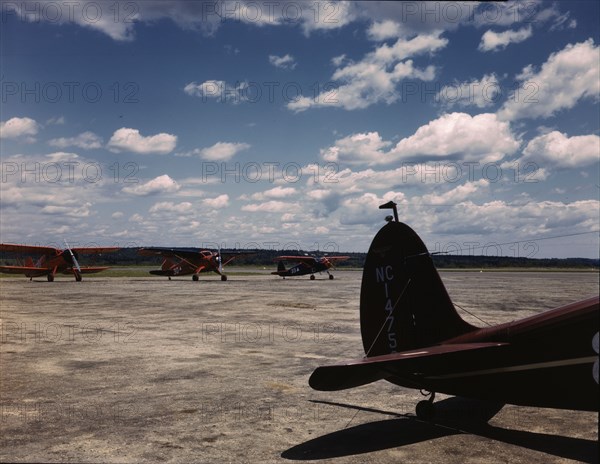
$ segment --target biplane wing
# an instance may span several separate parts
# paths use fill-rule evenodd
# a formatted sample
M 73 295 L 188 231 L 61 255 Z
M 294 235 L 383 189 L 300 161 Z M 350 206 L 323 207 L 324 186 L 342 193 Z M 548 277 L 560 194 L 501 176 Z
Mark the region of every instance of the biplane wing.
M 114 252 L 118 251 L 121 248 L 117 247 L 84 247 L 78 248 L 80 247 L 76 247 L 71 249 L 74 253 L 81 254 L 98 254 Z
M 59 254 L 61 250 L 53 247 L 35 246 L 24 245 L 14 244 L 0 244 L 0 252 L 8 252 L 25 254 L 42 255 L 54 255 Z
M 50 271 L 50 269 L 43 268 L 30 266 L 0 266 L 0 272 L 10 274 L 18 274 L 31 275 L 35 274 L 36 277 L 48 274 Z

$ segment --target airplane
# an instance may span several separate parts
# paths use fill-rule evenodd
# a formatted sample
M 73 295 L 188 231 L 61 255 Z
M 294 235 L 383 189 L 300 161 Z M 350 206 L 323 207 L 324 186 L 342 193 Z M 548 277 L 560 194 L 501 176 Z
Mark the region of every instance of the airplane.
M 52 247 L 20 245 L 16 244 L 0 244 L 0 252 L 8 252 L 22 254 L 29 254 L 40 257 L 35 262 L 31 256 L 28 256 L 22 264 L 15 266 L 0 266 L 0 272 L 11 274 L 23 274 L 31 280 L 35 277 L 46 276 L 49 283 L 53 282 L 54 278 L 57 273 L 68 274 L 73 274 L 77 282 L 82 281 L 82 274 L 97 273 L 109 268 L 105 266 L 99 267 L 80 267 L 78 260 L 79 255 L 88 254 L 97 254 L 114 252 L 120 249 L 119 247 L 80 247 L 70 248 L 65 241 L 65 249 L 60 249 Z
M 599 411 L 598 365 L 600 300 L 596 296 L 519 320 L 490 327 L 479 328 L 464 321 L 457 312 L 432 261 L 431 255 L 418 235 L 406 224 L 399 222 L 395 203 L 389 202 L 379 207 L 394 209 L 394 216 L 386 216 L 387 224 L 380 229 L 370 246 L 363 271 L 360 300 L 360 326 L 365 357 L 340 364 L 319 367 L 310 375 L 309 384 L 314 390 L 333 391 L 362 386 L 382 379 L 402 387 L 421 390 L 429 398 L 419 402 L 415 408 L 418 419 L 431 421 L 435 415 L 434 401 L 436 392 L 504 404 L 588 411 Z
M 278 262 L 278 269 L 270 274 L 283 277 L 300 276 L 310 274 L 310 281 L 315 279 L 314 273 L 319 272 L 326 271 L 331 281 L 335 278 L 328 270 L 333 267 L 335 262 L 345 260 L 351 258 L 348 256 L 329 256 L 317 257 L 305 255 L 306 256 L 280 256 L 274 259 Z M 286 269 L 284 262 L 284 260 L 295 262 L 299 263 L 291 268 Z
M 222 281 L 227 281 L 227 276 L 223 272 L 223 267 L 233 260 L 238 255 L 245 254 L 251 254 L 247 252 L 228 252 L 227 255 L 234 255 L 223 264 L 220 251 L 201 250 L 186 248 L 174 248 L 148 247 L 138 249 L 138 254 L 145 256 L 160 256 L 164 257 L 160 270 L 151 270 L 150 274 L 161 276 L 166 276 L 170 279 L 174 276 L 192 275 L 192 281 L 199 281 L 199 273 L 212 271 L 220 275 Z

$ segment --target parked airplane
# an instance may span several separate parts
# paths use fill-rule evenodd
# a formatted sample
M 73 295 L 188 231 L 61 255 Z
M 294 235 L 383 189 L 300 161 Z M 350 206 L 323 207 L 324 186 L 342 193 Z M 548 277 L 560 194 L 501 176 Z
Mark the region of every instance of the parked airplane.
M 100 267 L 80 267 L 78 260 L 79 255 L 88 254 L 98 254 L 118 251 L 119 247 L 80 247 L 70 248 L 65 241 L 66 248 L 63 250 L 52 247 L 32 246 L 13 244 L 0 244 L 0 251 L 32 255 L 39 258 L 35 261 L 29 255 L 22 264 L 15 266 L 0 266 L 0 272 L 12 274 L 23 274 L 31 279 L 34 277 L 47 276 L 47 281 L 52 282 L 57 273 L 69 274 L 73 274 L 76 281 L 82 281 L 82 274 L 95 273 L 108 269 L 106 266 Z
M 433 264 L 430 253 L 417 234 L 408 226 L 398 221 L 396 205 L 391 201 L 379 208 L 394 208 L 394 217 L 387 216 L 388 223 L 376 235 L 369 249 L 363 273 L 360 301 L 361 333 L 366 357 L 341 364 L 316 368 L 308 382 L 315 390 L 332 391 L 361 386 L 382 379 L 403 387 L 425 390 L 431 397 L 417 404 L 416 413 L 419 418 L 432 419 L 435 411 L 433 403 L 436 392 L 453 395 L 518 405 L 592 411 L 599 411 L 598 360 L 599 296 L 593 297 L 516 321 L 485 328 L 477 328 L 460 318 Z
M 325 256 L 321 257 L 307 256 L 280 256 L 274 259 L 278 262 L 278 269 L 270 274 L 274 275 L 278 275 L 282 277 L 300 276 L 310 274 L 310 279 L 313 280 L 315 279 L 314 273 L 319 272 L 326 271 L 331 281 L 335 277 L 328 271 L 333 267 L 336 262 L 349 259 L 349 256 Z M 298 264 L 290 268 L 286 269 L 284 262 L 285 261 L 297 262 Z
M 151 270 L 150 274 L 162 276 L 166 276 L 170 279 L 174 276 L 192 275 L 192 280 L 199 281 L 199 274 L 205 272 L 214 272 L 220 275 L 222 281 L 226 281 L 227 277 L 223 272 L 223 267 L 233 260 L 237 256 L 241 254 L 250 254 L 246 252 L 228 252 L 227 255 L 232 255 L 227 261 L 223 263 L 220 251 L 200 250 L 185 248 L 172 248 L 151 247 L 138 249 L 138 254 L 145 256 L 160 256 L 164 257 L 160 270 Z

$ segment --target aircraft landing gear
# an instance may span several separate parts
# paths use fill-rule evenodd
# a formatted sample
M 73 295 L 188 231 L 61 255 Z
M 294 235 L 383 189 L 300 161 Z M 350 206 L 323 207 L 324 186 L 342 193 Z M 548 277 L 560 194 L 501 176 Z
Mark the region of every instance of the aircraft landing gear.
M 197 281 L 199 280 L 199 276 L 195 274 L 192 276 L 193 281 Z
M 221 281 L 227 281 L 227 276 L 225 275 L 221 275 Z
M 329 274 L 329 280 L 333 280 L 334 278 L 335 277 L 331 274 Z
M 434 418 L 435 414 L 435 407 L 434 402 L 435 396 L 435 392 L 431 392 L 431 395 L 429 399 L 420 401 L 416 406 L 416 414 L 419 419 L 425 421 L 430 421 Z
M 82 277 L 81 275 L 77 275 L 76 274 L 75 279 L 77 282 L 81 282 L 82 281 Z
M 310 279 L 311 280 L 315 280 L 315 276 L 311 274 Z
M 170 276 L 168 276 L 168 280 L 171 281 L 172 280 Z
M 48 274 L 47 277 L 48 282 L 53 282 L 54 280 L 54 275 L 50 274 Z

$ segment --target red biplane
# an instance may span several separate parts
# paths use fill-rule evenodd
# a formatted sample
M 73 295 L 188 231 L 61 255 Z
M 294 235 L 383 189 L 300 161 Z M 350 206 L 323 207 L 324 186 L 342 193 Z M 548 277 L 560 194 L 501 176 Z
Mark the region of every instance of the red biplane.
M 5 265 L 0 267 L 0 272 L 12 274 L 23 274 L 31 280 L 35 277 L 47 276 L 47 281 L 52 282 L 57 273 L 70 274 L 74 276 L 76 281 L 82 281 L 82 274 L 95 273 L 108 269 L 106 266 L 100 267 L 80 267 L 77 256 L 87 254 L 99 254 L 118 251 L 119 247 L 80 247 L 70 248 L 65 242 L 66 248 L 63 250 L 52 247 L 20 245 L 16 244 L 0 244 L 0 252 L 9 252 L 21 255 L 25 254 L 29 255 L 21 264 L 14 266 Z M 35 261 L 32 256 L 38 257 Z
M 599 411 L 598 360 L 599 297 L 596 296 L 520 320 L 491 327 L 478 328 L 464 321 L 458 314 L 435 268 L 426 246 L 412 229 L 399 221 L 394 202 L 380 206 L 394 209 L 394 217 L 388 215 L 388 223 L 378 233 L 371 244 L 364 267 L 360 300 L 361 334 L 366 357 L 341 364 L 316 368 L 308 382 L 315 390 L 332 391 L 361 386 L 379 380 L 386 380 L 397 385 L 429 392 L 430 398 L 417 404 L 417 417 L 431 420 L 435 410 L 433 403 L 436 392 L 506 404 L 592 411 Z
M 223 263 L 220 251 L 201 250 L 186 248 L 171 248 L 150 247 L 138 249 L 138 254 L 145 256 L 160 256 L 164 257 L 160 270 L 155 270 L 149 271 L 152 275 L 166 276 L 170 279 L 175 276 L 192 275 L 192 280 L 199 281 L 199 274 L 205 272 L 214 272 L 220 275 L 222 281 L 226 281 L 228 276 L 223 273 L 223 267 L 233 260 L 237 256 L 250 253 L 244 252 L 228 252 L 227 255 L 233 255 Z
M 330 256 L 316 257 L 307 255 L 303 256 L 298 255 L 296 256 L 280 256 L 274 259 L 278 262 L 278 269 L 270 274 L 284 277 L 300 276 L 310 274 L 310 279 L 314 280 L 315 278 L 314 273 L 319 272 L 326 271 L 331 281 L 335 278 L 329 271 L 329 269 L 333 268 L 336 262 L 349 259 L 349 256 Z M 285 261 L 297 262 L 298 264 L 290 268 L 286 269 L 284 262 Z

